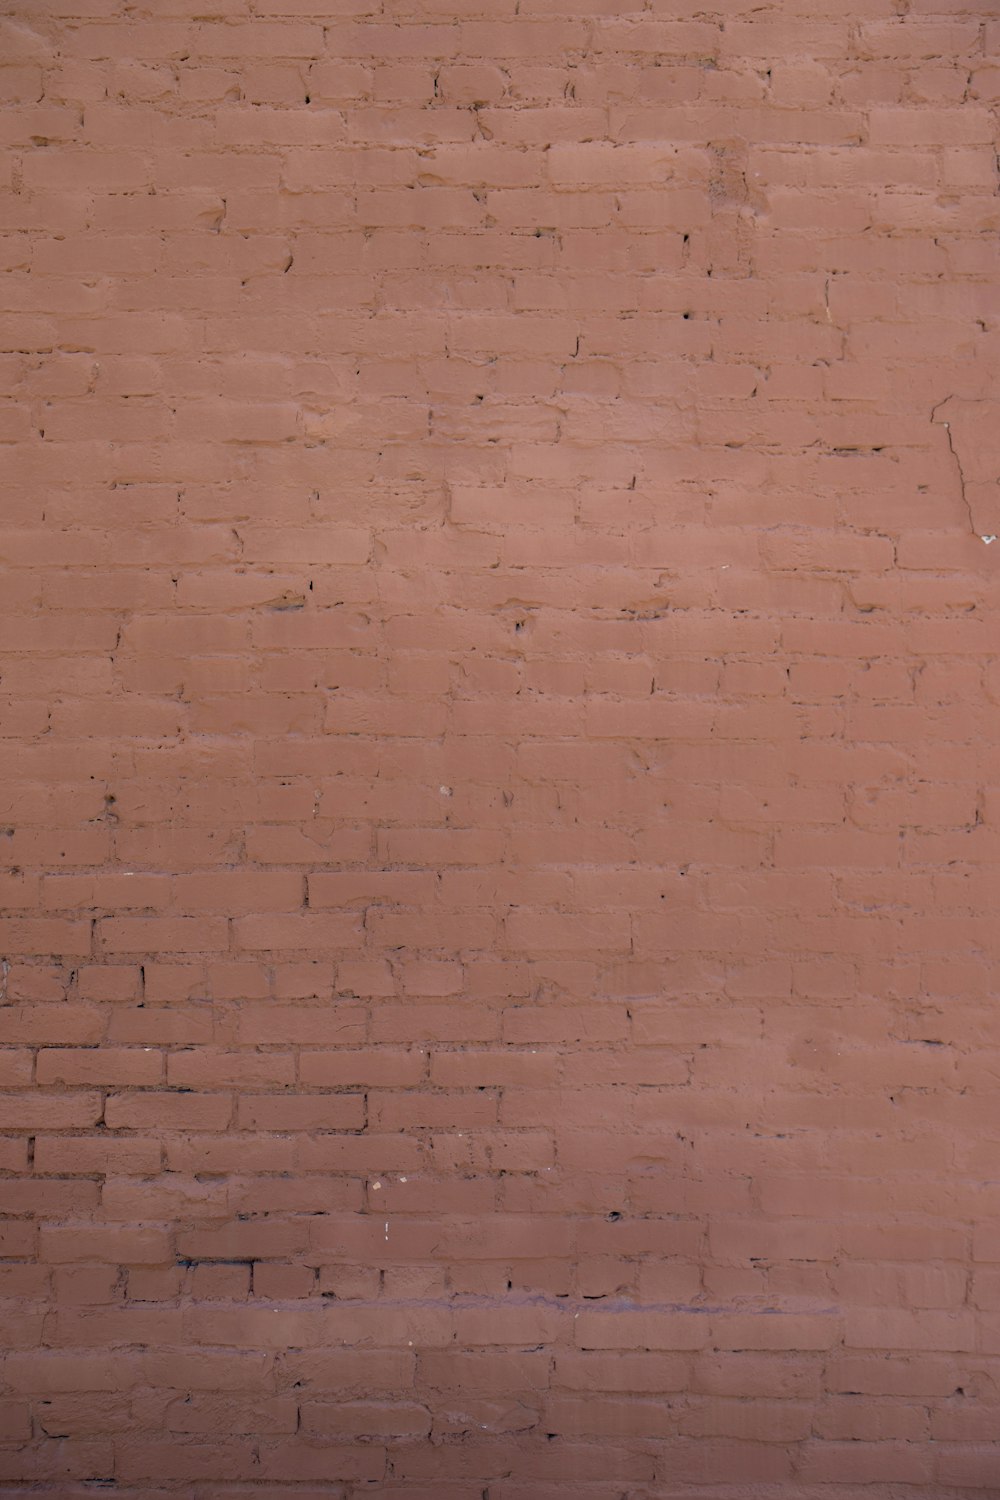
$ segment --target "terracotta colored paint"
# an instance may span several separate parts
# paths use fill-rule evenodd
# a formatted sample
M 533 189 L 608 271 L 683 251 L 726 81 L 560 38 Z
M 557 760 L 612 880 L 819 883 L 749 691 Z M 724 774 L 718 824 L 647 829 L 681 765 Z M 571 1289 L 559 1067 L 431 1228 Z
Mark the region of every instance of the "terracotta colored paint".
M 0 1095 L 0 1476 L 5 1495 L 210 1500 L 946 1500 L 1000 1493 L 1000 1146 L 997 906 L 1000 847 L 998 130 L 1000 19 L 977 0 L 636 0 L 20 0 L 0 18 L 3 575 Z

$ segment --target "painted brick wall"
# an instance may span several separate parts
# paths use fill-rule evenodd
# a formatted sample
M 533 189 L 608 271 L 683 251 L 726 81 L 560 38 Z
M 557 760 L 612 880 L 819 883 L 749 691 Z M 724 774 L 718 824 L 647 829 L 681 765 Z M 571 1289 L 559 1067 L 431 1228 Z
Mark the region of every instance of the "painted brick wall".
M 2 1151 L 0 1479 L 9 1495 L 459 1500 L 846 1500 L 1000 1494 L 1000 1022 L 996 1000 L 1000 793 L 998 292 L 1000 20 L 986 0 L 651 0 L 636 10 L 599 0 L 9 0 L 1 24 L 3 444 Z

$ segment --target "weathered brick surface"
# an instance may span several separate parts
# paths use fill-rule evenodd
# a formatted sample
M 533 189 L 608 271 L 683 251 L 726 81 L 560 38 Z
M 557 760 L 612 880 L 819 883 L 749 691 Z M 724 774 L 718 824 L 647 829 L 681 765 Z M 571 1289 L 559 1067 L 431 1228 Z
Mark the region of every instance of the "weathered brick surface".
M 1000 22 L 986 0 L 645 0 L 127 0 L 7 0 L 0 23 L 3 725 L 0 919 L 0 1482 L 9 1495 L 380 1500 L 948 1500 L 1000 1492 L 1000 1236 L 997 977 L 1000 463 L 997 122 Z

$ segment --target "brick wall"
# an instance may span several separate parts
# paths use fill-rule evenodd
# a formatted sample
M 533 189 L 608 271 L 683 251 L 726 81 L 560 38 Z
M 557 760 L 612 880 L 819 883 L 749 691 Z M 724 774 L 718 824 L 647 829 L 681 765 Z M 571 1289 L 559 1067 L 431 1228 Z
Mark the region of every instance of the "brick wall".
M 1000 20 L 977 0 L 636 0 L 58 0 L 7 0 L 0 26 L 3 318 L 3 972 L 0 1478 L 9 1494 L 442 1500 L 818 1500 L 1000 1493 L 1000 1026 L 995 999 L 1000 803 L 997 601 Z

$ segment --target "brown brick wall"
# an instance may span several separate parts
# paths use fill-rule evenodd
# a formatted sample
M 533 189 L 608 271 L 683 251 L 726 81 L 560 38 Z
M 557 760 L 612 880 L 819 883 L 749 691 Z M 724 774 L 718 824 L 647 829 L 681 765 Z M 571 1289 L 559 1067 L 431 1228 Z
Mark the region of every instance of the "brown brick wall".
M 1000 726 L 998 313 L 1000 19 L 978 0 L 578 0 L 7 0 L 0 23 L 2 263 L 3 697 L 0 1176 L 0 1484 L 13 1496 L 317 1500 L 870 1500 L 1000 1494 L 1000 1026 L 996 996 Z

